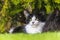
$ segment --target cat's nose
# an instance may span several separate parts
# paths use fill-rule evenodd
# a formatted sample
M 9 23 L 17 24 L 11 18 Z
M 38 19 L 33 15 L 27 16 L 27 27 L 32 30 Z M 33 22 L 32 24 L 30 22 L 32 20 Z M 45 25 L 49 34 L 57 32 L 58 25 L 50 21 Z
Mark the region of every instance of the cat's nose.
M 33 24 L 35 23 L 33 22 L 32 22 Z

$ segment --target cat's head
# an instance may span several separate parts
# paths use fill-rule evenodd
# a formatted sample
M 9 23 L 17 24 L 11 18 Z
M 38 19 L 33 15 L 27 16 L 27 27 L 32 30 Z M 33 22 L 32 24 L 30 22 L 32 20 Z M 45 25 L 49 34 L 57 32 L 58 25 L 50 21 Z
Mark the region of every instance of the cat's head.
M 24 10 L 24 14 L 26 18 L 26 22 L 28 25 L 28 23 L 32 24 L 36 24 L 40 22 L 45 22 L 46 20 L 46 13 L 45 13 L 42 11 L 41 11 L 38 13 L 31 13 L 31 14 L 26 10 Z

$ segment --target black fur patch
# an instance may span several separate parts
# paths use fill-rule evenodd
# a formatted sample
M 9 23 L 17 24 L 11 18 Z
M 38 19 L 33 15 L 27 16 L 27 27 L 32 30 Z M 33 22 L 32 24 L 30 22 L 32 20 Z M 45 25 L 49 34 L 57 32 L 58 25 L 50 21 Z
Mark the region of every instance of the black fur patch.
M 56 31 L 60 30 L 60 10 L 59 9 L 55 9 L 53 13 L 48 16 L 46 23 L 43 29 L 43 32 L 50 31 Z

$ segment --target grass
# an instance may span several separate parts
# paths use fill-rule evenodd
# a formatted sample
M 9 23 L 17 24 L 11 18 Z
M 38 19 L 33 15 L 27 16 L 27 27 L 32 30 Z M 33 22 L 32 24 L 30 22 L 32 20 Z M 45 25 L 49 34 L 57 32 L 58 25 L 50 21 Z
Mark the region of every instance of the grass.
M 47 32 L 47 33 L 35 34 L 26 34 L 22 33 L 10 34 L 4 33 L 6 34 L 0 34 L 0 40 L 60 40 L 60 32 Z

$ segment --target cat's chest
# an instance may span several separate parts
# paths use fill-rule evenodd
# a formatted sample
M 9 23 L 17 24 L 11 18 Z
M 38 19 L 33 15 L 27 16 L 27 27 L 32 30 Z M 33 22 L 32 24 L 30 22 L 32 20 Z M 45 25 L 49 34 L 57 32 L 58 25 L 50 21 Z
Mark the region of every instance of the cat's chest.
M 40 23 L 37 25 L 30 25 L 28 24 L 25 28 L 27 33 L 41 33 L 42 31 L 42 29 L 45 23 Z

